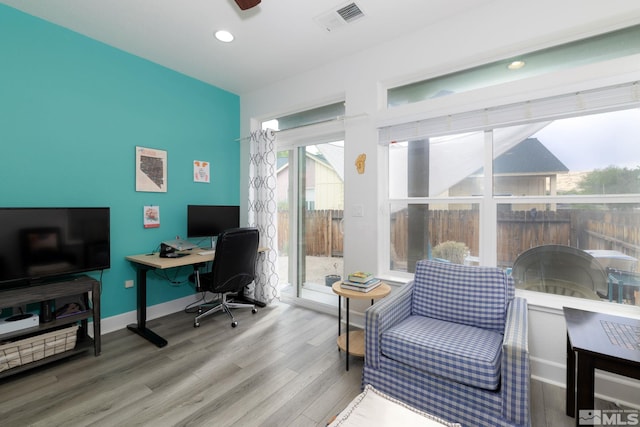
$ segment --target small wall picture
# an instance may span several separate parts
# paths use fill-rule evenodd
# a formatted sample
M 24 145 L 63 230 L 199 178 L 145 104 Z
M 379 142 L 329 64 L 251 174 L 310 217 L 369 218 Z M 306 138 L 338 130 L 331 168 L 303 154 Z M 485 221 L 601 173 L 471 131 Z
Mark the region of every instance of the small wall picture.
M 156 228 L 160 227 L 160 217 L 159 206 L 143 206 L 143 222 L 144 228 Z
M 136 191 L 145 192 L 167 192 L 167 151 L 136 146 Z
M 210 183 L 210 163 L 205 161 L 194 160 L 193 164 L 194 182 Z

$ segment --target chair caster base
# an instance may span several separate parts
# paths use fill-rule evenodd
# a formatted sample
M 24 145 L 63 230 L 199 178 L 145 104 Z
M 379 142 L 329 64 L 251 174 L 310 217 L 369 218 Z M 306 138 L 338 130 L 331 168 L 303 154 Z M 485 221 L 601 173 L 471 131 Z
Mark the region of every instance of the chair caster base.
M 194 322 L 194 328 L 198 328 L 200 325 L 200 323 L 198 322 Z
M 253 313 L 251 314 L 256 314 L 258 310 L 256 308 L 252 308 L 251 312 Z
M 232 327 L 234 328 L 238 326 L 238 322 L 237 321 L 233 321 L 231 324 Z

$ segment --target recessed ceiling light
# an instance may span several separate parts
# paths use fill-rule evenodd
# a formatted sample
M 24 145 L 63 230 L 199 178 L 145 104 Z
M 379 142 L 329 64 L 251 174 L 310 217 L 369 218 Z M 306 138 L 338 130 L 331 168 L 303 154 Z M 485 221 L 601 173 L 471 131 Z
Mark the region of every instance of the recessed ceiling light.
M 215 36 L 219 41 L 226 42 L 230 42 L 234 40 L 234 36 L 229 32 L 225 30 L 220 30 L 215 32 Z
M 525 62 L 520 60 L 515 60 L 517 61 L 512 61 L 507 67 L 508 69 L 513 70 L 517 70 L 523 68 L 526 64 Z

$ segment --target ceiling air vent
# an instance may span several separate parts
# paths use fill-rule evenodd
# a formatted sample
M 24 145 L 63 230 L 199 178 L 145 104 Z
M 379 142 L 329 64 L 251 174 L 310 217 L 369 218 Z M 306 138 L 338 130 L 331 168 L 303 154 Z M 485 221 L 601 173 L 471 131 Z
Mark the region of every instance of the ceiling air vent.
M 351 3 L 341 8 L 336 11 L 338 15 L 344 19 L 348 23 L 360 18 L 364 16 L 364 15 L 360 8 L 354 3 Z
M 352 2 L 345 5 L 342 5 L 328 12 L 314 18 L 314 21 L 324 29 L 329 32 L 333 31 L 357 20 L 365 16 L 360 7 L 356 4 Z

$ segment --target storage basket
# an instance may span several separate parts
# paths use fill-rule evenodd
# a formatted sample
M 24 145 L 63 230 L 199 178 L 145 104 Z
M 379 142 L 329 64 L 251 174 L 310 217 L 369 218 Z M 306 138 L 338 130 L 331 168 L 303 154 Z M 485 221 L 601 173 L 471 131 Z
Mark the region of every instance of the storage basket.
M 76 346 L 78 325 L 74 325 L 69 327 L 42 334 L 28 338 L 0 345 L 0 372 L 29 363 L 73 349 Z

